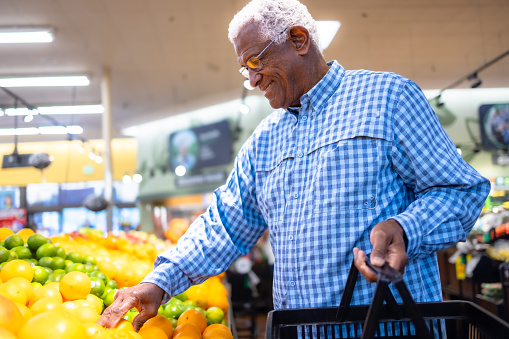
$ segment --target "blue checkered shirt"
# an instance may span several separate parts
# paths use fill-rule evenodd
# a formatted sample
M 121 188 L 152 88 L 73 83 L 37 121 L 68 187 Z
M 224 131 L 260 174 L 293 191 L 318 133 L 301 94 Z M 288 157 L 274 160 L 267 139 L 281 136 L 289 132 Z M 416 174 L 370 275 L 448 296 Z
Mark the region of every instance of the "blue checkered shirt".
M 215 191 L 212 204 L 192 225 L 173 250 L 162 254 L 156 259 L 155 268 L 143 281 L 158 284 L 171 296 L 227 269 L 238 257 L 246 254 L 268 227 L 275 258 L 273 292 L 275 309 L 334 306 L 339 304 L 353 256 L 352 249 L 356 246 L 370 254 L 369 234 L 375 224 L 390 218 L 397 220 L 405 230 L 408 240 L 408 263 L 403 277 L 415 301 L 440 301 L 442 296 L 436 252 L 465 239 L 477 218 L 491 185 L 460 157 L 453 143 L 444 131 L 422 92 L 415 83 L 396 74 L 361 70 L 347 71 L 334 60 L 326 76 L 301 98 L 301 106 L 298 114 L 282 109 L 276 111 L 263 120 L 238 153 L 226 183 Z M 351 304 L 369 304 L 375 287 L 359 275 Z M 392 289 L 396 299 L 401 302 L 397 289 Z

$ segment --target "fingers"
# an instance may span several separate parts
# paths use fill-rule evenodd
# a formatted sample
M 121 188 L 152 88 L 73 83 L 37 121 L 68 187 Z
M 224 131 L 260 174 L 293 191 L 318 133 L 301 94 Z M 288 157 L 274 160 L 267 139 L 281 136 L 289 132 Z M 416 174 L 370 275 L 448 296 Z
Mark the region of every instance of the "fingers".
M 145 322 L 156 315 L 157 313 L 157 309 L 142 309 L 138 315 L 134 318 L 132 324 L 134 328 L 135 331 L 138 332 Z
M 357 268 L 361 274 L 365 277 L 368 282 L 376 282 L 377 280 L 377 275 L 367 266 L 366 261 L 366 256 L 365 252 L 356 247 L 353 249 L 354 259 L 354 263 Z
M 128 293 L 125 289 L 116 293 L 114 302 L 107 308 L 106 308 L 101 316 L 96 323 L 107 328 L 112 328 L 116 327 L 122 318 L 131 308 L 135 307 L 138 303 L 136 299 L 132 297 L 128 297 Z
M 381 266 L 385 263 L 386 259 L 387 251 L 390 244 L 390 239 L 388 239 L 388 235 L 384 232 L 380 230 L 373 230 L 371 234 L 371 241 L 373 245 L 373 248 L 370 256 L 370 260 L 373 265 L 377 266 Z

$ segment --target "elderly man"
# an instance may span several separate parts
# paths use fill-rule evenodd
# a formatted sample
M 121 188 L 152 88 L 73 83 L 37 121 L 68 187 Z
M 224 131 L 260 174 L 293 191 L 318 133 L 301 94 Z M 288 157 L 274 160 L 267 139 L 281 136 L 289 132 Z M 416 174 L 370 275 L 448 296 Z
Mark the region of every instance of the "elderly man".
M 366 266 L 366 254 L 374 265 L 388 264 L 403 273 L 415 301 L 441 301 L 441 291 L 436 252 L 466 238 L 480 211 L 490 188 L 489 182 L 461 159 L 418 86 L 411 81 L 393 73 L 365 71 L 347 71 L 336 61 L 326 62 L 320 50 L 316 24 L 304 5 L 295 0 L 253 0 L 235 16 L 230 24 L 229 37 L 234 46 L 241 74 L 249 79 L 251 86 L 259 88 L 276 111 L 263 120 L 240 150 L 226 184 L 215 191 L 213 202 L 207 211 L 195 221 L 174 250 L 157 257 L 155 268 L 140 285 L 119 292 L 116 299 L 99 320 L 102 325 L 113 326 L 132 306 L 141 310 L 134 322 L 135 330 L 156 313 L 161 301 L 227 269 L 236 258 L 248 252 L 268 227 L 275 258 L 273 298 L 275 309 L 331 306 L 339 304 L 352 259 L 366 279 L 359 279 L 352 300 L 353 304 L 370 304 L 376 277 Z

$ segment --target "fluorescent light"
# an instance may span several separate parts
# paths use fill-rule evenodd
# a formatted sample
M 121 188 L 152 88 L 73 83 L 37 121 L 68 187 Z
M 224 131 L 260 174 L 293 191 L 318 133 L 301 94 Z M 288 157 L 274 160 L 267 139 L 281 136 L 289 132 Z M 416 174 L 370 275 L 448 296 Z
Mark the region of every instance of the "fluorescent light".
M 53 41 L 53 34 L 51 28 L 30 28 L 4 27 L 0 27 L 0 43 L 48 43 Z
M 70 114 L 101 114 L 105 111 L 102 105 L 74 105 L 72 106 L 57 106 L 37 107 L 37 113 L 47 115 Z M 33 111 L 29 110 L 26 108 L 19 108 L 15 109 L 13 108 L 9 108 L 5 110 L 5 114 L 10 115 L 24 115 L 33 114 Z
M 342 24 L 338 21 L 317 21 L 318 30 L 320 41 L 320 48 L 322 51 L 326 49 L 329 45 L 336 34 L 341 25 Z
M 0 136 L 25 135 L 35 135 L 42 134 L 46 135 L 53 134 L 83 134 L 83 128 L 78 125 L 72 125 L 70 126 L 44 126 L 38 127 L 18 128 L 16 129 L 12 128 L 8 128 L 0 129 Z
M 40 87 L 63 86 L 87 86 L 91 83 L 87 76 L 81 75 L 79 76 L 61 76 L 27 77 L 4 78 L 0 78 L 0 87 Z

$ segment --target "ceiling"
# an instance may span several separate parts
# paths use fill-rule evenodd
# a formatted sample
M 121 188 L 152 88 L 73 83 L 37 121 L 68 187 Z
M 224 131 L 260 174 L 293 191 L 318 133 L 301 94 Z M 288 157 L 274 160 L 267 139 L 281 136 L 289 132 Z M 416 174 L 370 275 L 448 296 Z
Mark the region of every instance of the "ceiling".
M 104 68 L 111 68 L 113 123 L 113 137 L 121 137 L 123 128 L 241 97 L 243 79 L 239 73 L 235 53 L 227 37 L 228 24 L 233 16 L 248 1 L 240 0 L 0 0 L 0 26 L 49 25 L 55 28 L 55 40 L 48 44 L 0 44 L 0 76 L 66 75 L 88 74 L 92 82 L 88 87 L 11 88 L 10 90 L 33 106 L 81 104 L 96 104 L 101 102 L 101 84 Z M 442 89 L 503 53 L 509 50 L 509 0 L 303 0 L 316 20 L 339 20 L 342 25 L 333 41 L 324 53 L 327 60 L 337 59 L 347 70 L 360 68 L 395 72 L 410 78 L 424 89 Z M 84 127 L 83 139 L 101 138 L 101 115 L 59 115 L 53 117 L 62 125 L 78 124 Z M 509 87 L 509 56 L 478 73 L 485 87 Z M 50 140 L 65 140 L 65 136 L 39 136 L 19 136 L 19 142 Z M 51 124 L 39 115 L 28 125 L 18 118 L 19 127 Z M 13 128 L 15 118 L 4 115 L 0 120 L 0 128 Z M 13 100 L 0 90 L 0 107 L 13 107 Z M 13 136 L 0 136 L 0 143 L 13 143 Z M 465 82 L 457 88 L 466 88 L 470 85 Z M 251 94 L 262 94 L 257 89 Z

